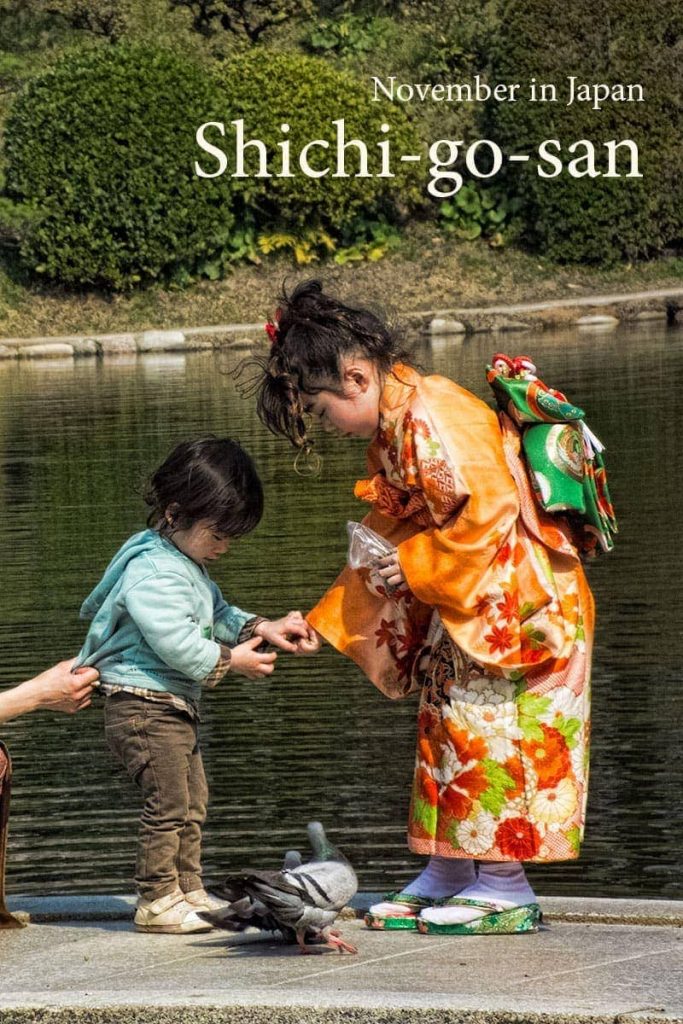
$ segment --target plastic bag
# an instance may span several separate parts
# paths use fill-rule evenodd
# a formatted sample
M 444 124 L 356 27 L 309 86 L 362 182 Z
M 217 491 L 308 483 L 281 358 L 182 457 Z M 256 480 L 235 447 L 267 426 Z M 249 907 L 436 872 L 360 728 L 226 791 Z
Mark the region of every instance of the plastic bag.
M 350 521 L 346 523 L 349 538 L 348 563 L 352 569 L 367 568 L 375 568 L 379 560 L 392 553 L 395 549 L 387 540 L 368 527 L 360 523 Z
M 377 569 L 381 568 L 380 560 L 395 552 L 395 547 L 384 538 L 368 527 L 360 523 L 350 521 L 346 523 L 349 538 L 348 555 L 348 563 L 351 568 L 356 569 L 365 568 L 370 570 L 370 581 L 374 588 L 382 588 L 389 594 L 393 593 L 397 588 L 389 584 L 383 577 L 379 576 Z

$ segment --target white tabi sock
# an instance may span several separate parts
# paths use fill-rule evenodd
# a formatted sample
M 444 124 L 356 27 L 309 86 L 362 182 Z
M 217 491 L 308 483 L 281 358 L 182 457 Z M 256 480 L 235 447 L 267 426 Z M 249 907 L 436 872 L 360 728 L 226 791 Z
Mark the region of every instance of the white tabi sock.
M 460 898 L 494 902 L 506 909 L 536 902 L 536 897 L 526 877 L 523 866 L 517 862 L 480 862 L 477 881 L 456 894 Z M 422 911 L 420 915 L 423 919 L 440 924 L 450 924 L 463 923 L 475 920 L 491 912 L 481 908 L 456 907 L 429 908 Z
M 430 899 L 436 899 L 457 894 L 467 887 L 476 882 L 476 874 L 473 861 L 468 859 L 432 856 L 424 870 L 401 891 L 405 894 L 421 896 Z M 379 915 L 403 916 L 407 914 L 415 914 L 416 909 L 396 903 L 382 902 L 371 907 L 369 912 Z

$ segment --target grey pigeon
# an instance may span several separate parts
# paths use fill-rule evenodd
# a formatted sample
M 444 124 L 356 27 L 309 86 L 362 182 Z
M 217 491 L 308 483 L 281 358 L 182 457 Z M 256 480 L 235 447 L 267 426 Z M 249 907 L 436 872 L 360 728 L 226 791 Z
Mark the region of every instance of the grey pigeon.
M 229 907 L 216 913 L 205 912 L 200 915 L 215 926 L 235 930 L 251 925 L 267 930 L 279 929 L 288 941 L 296 941 L 303 953 L 320 952 L 320 947 L 308 947 L 306 940 L 318 942 L 342 952 L 357 952 L 356 948 L 346 941 L 331 927 L 340 911 L 356 893 L 358 885 L 356 874 L 347 859 L 327 838 L 320 822 L 312 822 L 306 827 L 314 856 L 306 863 L 301 863 L 301 857 L 294 851 L 288 851 L 282 871 L 247 870 L 230 874 L 221 885 L 211 889 L 215 894 L 230 901 Z

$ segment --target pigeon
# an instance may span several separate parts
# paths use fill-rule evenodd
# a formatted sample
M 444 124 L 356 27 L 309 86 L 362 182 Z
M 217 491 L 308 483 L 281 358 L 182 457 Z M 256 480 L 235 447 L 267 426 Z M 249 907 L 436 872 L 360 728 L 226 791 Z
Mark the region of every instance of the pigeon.
M 345 940 L 332 926 L 339 912 L 356 893 L 358 885 L 356 874 L 345 856 L 327 839 L 323 826 L 318 822 L 312 822 L 306 827 L 314 857 L 304 864 L 298 851 L 288 851 L 282 870 L 276 871 L 247 870 L 229 874 L 222 885 L 212 888 L 212 892 L 231 903 L 226 909 L 215 912 L 202 912 L 200 916 L 215 926 L 236 931 L 253 924 L 264 930 L 279 930 L 287 941 L 296 941 L 302 953 L 321 953 L 321 945 L 343 952 L 356 953 L 357 949 Z M 311 947 L 306 941 L 320 944 Z

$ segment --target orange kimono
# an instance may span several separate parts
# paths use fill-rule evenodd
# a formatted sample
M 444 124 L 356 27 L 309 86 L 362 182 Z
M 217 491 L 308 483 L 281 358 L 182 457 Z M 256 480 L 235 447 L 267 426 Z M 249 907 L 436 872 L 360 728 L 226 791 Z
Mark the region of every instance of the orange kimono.
M 583 832 L 588 768 L 589 690 L 594 607 L 582 566 L 563 521 L 538 511 L 519 453 L 519 435 L 511 422 L 450 380 L 437 376 L 423 377 L 411 368 L 397 364 L 388 376 L 381 396 L 379 429 L 368 450 L 369 478 L 356 483 L 355 494 L 374 508 L 362 521 L 396 545 L 407 586 L 391 593 L 372 570 L 346 568 L 306 618 L 336 648 L 353 659 L 386 695 L 395 699 L 420 689 L 417 753 L 408 832 L 409 848 L 417 853 L 500 861 L 551 861 L 577 858 Z

